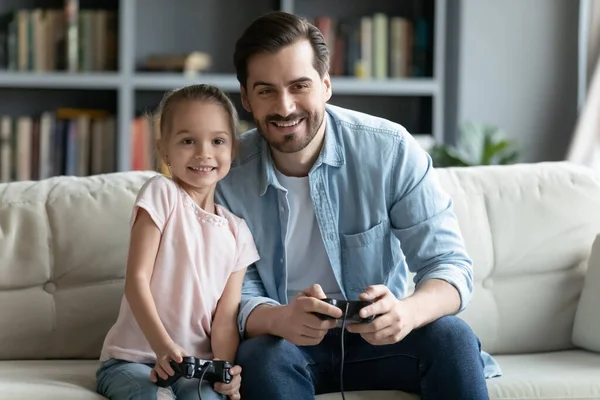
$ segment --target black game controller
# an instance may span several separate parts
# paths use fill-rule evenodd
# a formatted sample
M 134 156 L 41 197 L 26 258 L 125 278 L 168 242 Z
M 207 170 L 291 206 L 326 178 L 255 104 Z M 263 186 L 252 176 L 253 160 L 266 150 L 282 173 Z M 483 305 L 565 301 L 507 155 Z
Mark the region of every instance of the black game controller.
M 157 385 L 161 387 L 168 387 L 182 377 L 187 379 L 196 378 L 207 381 L 213 384 L 216 382 L 223 382 L 227 384 L 231 382 L 232 378 L 229 371 L 233 366 L 229 362 L 221 360 L 205 360 L 194 357 L 183 357 L 182 363 L 177 363 L 171 360 L 170 364 L 175 372 L 173 376 L 169 376 L 166 380 L 158 376 Z
M 347 312 L 345 320 L 350 323 L 370 323 L 376 318 L 375 314 L 365 318 L 360 317 L 359 312 L 361 309 L 373 303 L 372 301 L 354 301 L 340 300 L 328 298 L 321 300 L 336 307 L 340 309 L 345 313 L 347 307 Z M 332 317 L 324 314 L 318 313 L 313 313 L 318 317 L 323 320 L 327 320 L 336 319 Z M 344 317 L 338 319 L 338 321 L 342 320 Z

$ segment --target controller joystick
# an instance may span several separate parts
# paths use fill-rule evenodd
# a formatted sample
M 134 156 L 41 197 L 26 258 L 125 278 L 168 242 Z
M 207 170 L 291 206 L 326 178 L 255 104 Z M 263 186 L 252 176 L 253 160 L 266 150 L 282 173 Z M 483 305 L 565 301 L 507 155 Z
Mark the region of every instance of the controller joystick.
M 229 370 L 233 367 L 229 362 L 221 360 L 206 360 L 193 357 L 183 357 L 182 362 L 178 363 L 172 360 L 170 364 L 174 371 L 174 375 L 170 376 L 166 379 L 163 379 L 159 376 L 156 384 L 161 387 L 169 387 L 179 379 L 184 378 L 189 379 L 196 378 L 207 381 L 211 383 L 222 382 L 227 384 L 231 382 L 232 378 Z
M 375 314 L 365 318 L 360 317 L 359 313 L 361 309 L 373 303 L 372 301 L 355 301 L 341 300 L 326 298 L 321 301 L 323 301 L 336 307 L 340 309 L 344 312 L 346 312 L 346 306 L 347 308 L 347 313 L 345 319 L 347 323 L 370 323 L 376 318 Z M 313 313 L 318 317 L 323 320 L 330 320 L 335 318 L 324 314 L 318 313 Z M 337 319 L 338 321 L 343 320 L 344 317 Z

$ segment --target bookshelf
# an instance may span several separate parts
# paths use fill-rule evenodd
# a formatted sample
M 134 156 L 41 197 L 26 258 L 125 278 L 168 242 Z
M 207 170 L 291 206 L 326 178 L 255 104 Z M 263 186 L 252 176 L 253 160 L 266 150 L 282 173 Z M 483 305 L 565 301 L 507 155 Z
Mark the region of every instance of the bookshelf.
M 101 108 L 115 113 L 114 171 L 131 170 L 135 145 L 133 123 L 136 117 L 156 106 L 166 90 L 200 82 L 217 85 L 227 92 L 238 106 L 242 118 L 251 118 L 241 107 L 239 88 L 232 62 L 232 54 L 235 40 L 253 19 L 271 10 L 277 9 L 305 16 L 314 23 L 317 17 L 328 16 L 335 20 L 356 21 L 379 12 L 390 16 L 410 16 L 414 3 L 424 4 L 423 17 L 427 24 L 427 72 L 423 76 L 411 77 L 372 78 L 332 75 L 333 98 L 330 102 L 388 118 L 404 125 L 426 148 L 434 141 L 443 141 L 445 84 L 444 75 L 446 16 L 446 0 L 375 0 L 368 2 L 361 0 L 258 0 L 251 2 L 243 0 L 178 0 L 176 4 L 163 0 L 108 0 L 102 3 L 102 8 L 114 11 L 116 15 L 115 34 L 117 38 L 116 64 L 113 70 L 70 72 L 62 70 L 40 71 L 0 70 L 0 96 L 10 100 L 10 105 L 5 101 L 0 104 L 0 115 L 16 116 L 47 111 L 60 107 L 83 108 Z M 212 55 L 212 65 L 208 71 L 194 78 L 187 78 L 182 73 L 168 72 L 147 72 L 140 67 L 148 56 L 158 53 L 182 53 L 201 50 Z M 66 0 L 0 0 L 0 14 L 20 9 L 50 8 L 64 9 Z M 78 0 L 79 10 L 98 8 L 99 2 Z

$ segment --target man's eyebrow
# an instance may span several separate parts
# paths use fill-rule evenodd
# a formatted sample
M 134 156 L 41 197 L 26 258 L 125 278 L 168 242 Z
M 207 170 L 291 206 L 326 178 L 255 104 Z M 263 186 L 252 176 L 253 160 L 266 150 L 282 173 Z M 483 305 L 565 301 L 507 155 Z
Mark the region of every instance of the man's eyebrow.
M 253 85 L 253 89 L 257 87 L 258 86 L 274 86 L 274 84 L 268 82 L 262 81 L 255 81 Z
M 312 79 L 308 77 L 301 77 L 288 82 L 287 81 L 287 85 L 290 85 L 298 83 L 307 82 L 312 82 Z M 258 86 L 275 86 L 275 84 L 273 83 L 268 82 L 264 81 L 255 81 L 253 85 L 253 89 L 257 87 Z
M 298 83 L 308 82 L 312 82 L 312 79 L 308 77 L 300 77 L 300 78 L 293 80 L 289 82 L 288 81 L 288 85 L 290 85 Z

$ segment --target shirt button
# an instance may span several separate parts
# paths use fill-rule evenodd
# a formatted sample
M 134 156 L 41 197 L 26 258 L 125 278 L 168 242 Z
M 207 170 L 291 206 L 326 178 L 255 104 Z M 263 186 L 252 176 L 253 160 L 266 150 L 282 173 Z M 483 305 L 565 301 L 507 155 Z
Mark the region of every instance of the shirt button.
M 280 209 L 281 212 L 284 212 L 285 211 L 285 207 L 281 206 Z
M 280 260 L 280 263 L 284 264 L 282 263 L 284 262 L 283 258 L 280 258 L 279 262 Z

